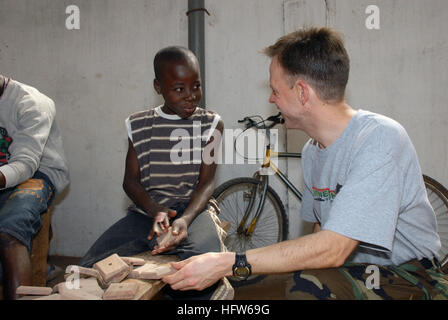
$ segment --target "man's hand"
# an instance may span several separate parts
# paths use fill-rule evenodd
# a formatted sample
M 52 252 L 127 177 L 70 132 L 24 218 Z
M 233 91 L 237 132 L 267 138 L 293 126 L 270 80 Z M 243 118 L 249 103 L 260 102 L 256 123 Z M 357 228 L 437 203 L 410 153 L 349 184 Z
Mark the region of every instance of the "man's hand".
M 152 254 L 156 254 L 171 250 L 178 246 L 178 245 L 188 237 L 188 225 L 184 218 L 179 218 L 173 222 L 171 227 L 172 233 L 171 237 L 169 237 L 169 240 L 161 246 L 157 245 L 155 246 L 153 252 L 152 250 Z
M 154 235 L 159 236 L 163 233 L 168 231 L 169 225 L 169 219 L 175 217 L 178 213 L 174 210 L 169 210 L 165 211 L 162 211 L 158 212 L 154 220 L 153 228 L 152 229 L 148 237 L 148 241 L 152 239 Z
M 170 285 L 173 290 L 179 290 L 183 291 L 188 290 L 202 290 L 212 285 L 225 276 L 231 275 L 231 268 L 235 260 L 235 253 L 227 252 L 219 253 L 211 252 L 202 255 L 194 256 L 188 259 L 182 261 L 171 263 L 172 267 L 178 270 L 177 272 L 171 275 L 165 276 L 162 280 Z

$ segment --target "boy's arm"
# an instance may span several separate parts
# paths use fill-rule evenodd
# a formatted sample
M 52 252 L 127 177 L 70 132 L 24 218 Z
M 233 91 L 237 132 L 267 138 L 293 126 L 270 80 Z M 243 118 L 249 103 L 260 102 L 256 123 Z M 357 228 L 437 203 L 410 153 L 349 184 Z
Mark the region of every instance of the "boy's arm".
M 205 155 L 203 158 L 200 170 L 199 182 L 196 188 L 193 192 L 188 206 L 182 216 L 187 223 L 188 226 L 196 216 L 202 211 L 213 194 L 215 185 L 214 184 L 214 179 L 217 166 L 215 159 L 215 152 L 220 143 L 224 126 L 223 122 L 221 119 L 217 125 L 215 130 L 211 138 L 207 144 L 204 151 Z M 208 150 L 210 150 L 210 158 L 208 158 Z
M 165 212 L 167 213 L 173 211 L 156 202 L 151 198 L 143 187 L 140 182 L 140 170 L 139 166 L 136 152 L 133 146 L 132 141 L 128 138 L 129 145 L 127 154 L 126 158 L 126 162 L 124 178 L 123 183 L 123 188 L 126 193 L 133 202 L 139 207 L 143 209 L 146 213 L 155 218 L 159 212 Z
M 188 227 L 195 217 L 202 211 L 213 194 L 214 190 L 214 180 L 217 164 L 215 158 L 216 157 L 215 152 L 221 141 L 222 134 L 224 127 L 223 121 L 221 119 L 217 125 L 211 138 L 205 148 L 204 153 L 207 153 L 205 158 L 203 158 L 200 170 L 199 181 L 197 187 L 193 192 L 189 203 L 182 216 L 174 221 L 172 225 L 173 234 L 177 236 L 173 242 L 168 243 L 163 247 L 156 247 L 153 253 L 159 253 L 170 250 L 175 247 L 188 236 Z

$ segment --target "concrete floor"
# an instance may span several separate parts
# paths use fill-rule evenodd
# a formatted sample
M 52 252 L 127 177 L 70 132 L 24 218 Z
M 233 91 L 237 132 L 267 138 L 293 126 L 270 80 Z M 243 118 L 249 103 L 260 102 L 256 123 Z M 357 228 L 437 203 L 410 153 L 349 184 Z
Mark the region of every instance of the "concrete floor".
M 235 290 L 235 300 L 284 300 L 285 282 L 288 276 L 284 275 L 269 275 L 260 281 L 254 284 L 234 288 Z M 75 265 L 79 262 L 80 258 L 74 257 L 50 256 L 49 262 L 59 267 L 61 271 L 56 277 L 48 282 L 46 286 L 52 287 L 57 284 L 64 281 L 64 273 L 68 265 Z

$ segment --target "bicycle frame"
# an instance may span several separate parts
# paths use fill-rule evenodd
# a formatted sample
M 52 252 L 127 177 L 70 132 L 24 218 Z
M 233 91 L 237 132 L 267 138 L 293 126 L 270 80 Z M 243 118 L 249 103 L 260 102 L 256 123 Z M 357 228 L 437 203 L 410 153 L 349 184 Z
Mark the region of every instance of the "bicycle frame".
M 271 160 L 273 158 L 301 158 L 301 153 L 277 152 L 271 151 L 270 136 L 270 129 L 267 127 L 266 135 L 269 141 L 267 145 L 262 167 L 260 168 L 266 169 L 271 168 L 274 172 L 286 186 L 290 190 L 297 196 L 301 202 L 303 195 L 286 176 Z M 264 206 L 267 190 L 269 183 L 269 175 L 260 175 L 260 183 L 262 183 L 263 190 L 261 194 L 260 200 L 254 217 L 250 223 L 248 229 L 244 230 L 246 223 L 255 201 L 257 185 L 254 187 L 249 204 L 237 230 L 240 235 L 244 232 L 245 236 L 250 236 L 253 232 Z

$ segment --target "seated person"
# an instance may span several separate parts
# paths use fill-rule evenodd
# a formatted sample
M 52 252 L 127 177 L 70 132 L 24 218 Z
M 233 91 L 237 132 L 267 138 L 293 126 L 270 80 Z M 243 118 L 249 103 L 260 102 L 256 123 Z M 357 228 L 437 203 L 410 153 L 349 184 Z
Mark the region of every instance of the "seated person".
M 55 122 L 55 107 L 52 100 L 35 89 L 31 87 L 0 75 L 0 253 L 3 278 L 4 299 L 17 299 L 16 288 L 21 285 L 31 285 L 31 271 L 30 252 L 33 238 L 37 235 L 41 227 L 41 214 L 45 212 L 52 201 L 55 194 L 61 191 L 68 185 L 69 179 L 67 163 L 63 149 L 61 137 Z
M 208 253 L 172 264 L 179 271 L 163 278 L 174 290 L 194 289 L 201 290 L 221 277 L 234 275 L 244 281 L 251 274 L 267 274 L 290 273 L 285 296 L 290 299 L 339 299 L 343 300 L 362 299 L 448 299 L 448 280 L 441 271 L 437 256 L 441 245 L 434 212 L 428 200 L 416 151 L 405 129 L 395 120 L 366 110 L 354 109 L 345 101 L 345 90 L 349 75 L 350 61 L 340 33 L 328 28 L 307 28 L 284 36 L 265 50 L 270 59 L 270 85 L 272 89 L 269 101 L 277 106 L 284 118 L 286 128 L 303 130 L 310 138 L 302 150 L 302 170 L 305 186 L 301 211 L 303 219 L 314 223 L 314 233 L 245 252 Z
M 108 229 L 94 244 L 80 262 L 80 266 L 91 267 L 96 262 L 116 253 L 121 256 L 129 256 L 150 250 L 155 254 L 161 253 L 177 255 L 181 259 L 207 252 L 219 252 L 221 248 L 216 228 L 211 216 L 205 212 L 214 190 L 215 161 L 206 161 L 204 149 L 218 144 L 223 130 L 223 122 L 217 113 L 198 107 L 202 94 L 199 64 L 194 54 L 187 49 L 180 47 L 168 47 L 158 52 L 154 60 L 154 68 L 155 74 L 154 87 L 157 93 L 164 97 L 164 105 L 132 114 L 126 121 L 129 145 L 126 160 L 123 188 L 133 202 L 129 208 L 127 215 Z M 201 292 L 197 291 L 176 292 L 166 289 L 166 298 L 199 299 L 209 299 L 217 286 L 216 282 L 212 287 Z M 170 224 L 176 239 L 162 248 L 157 245 L 156 237 L 167 230 Z M 179 147 L 186 144 L 185 148 Z

